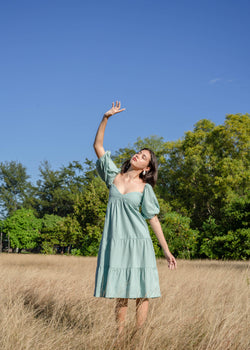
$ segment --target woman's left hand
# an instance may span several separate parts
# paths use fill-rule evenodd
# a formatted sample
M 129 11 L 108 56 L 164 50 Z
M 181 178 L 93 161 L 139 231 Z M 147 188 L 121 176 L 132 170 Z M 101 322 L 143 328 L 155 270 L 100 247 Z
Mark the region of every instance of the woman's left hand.
M 173 255 L 169 252 L 164 252 L 165 258 L 167 259 L 168 263 L 168 267 L 172 270 L 176 268 L 177 268 L 177 264 L 176 260 Z
M 112 106 L 113 107 L 104 114 L 104 117 L 108 118 L 113 115 L 121 112 L 125 110 L 125 108 L 121 109 L 121 102 L 116 101 L 116 103 L 115 105 L 113 101 Z

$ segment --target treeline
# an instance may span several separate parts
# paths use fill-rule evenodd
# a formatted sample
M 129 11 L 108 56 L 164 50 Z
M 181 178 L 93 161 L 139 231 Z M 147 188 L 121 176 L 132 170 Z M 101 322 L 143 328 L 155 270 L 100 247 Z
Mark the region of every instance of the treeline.
M 133 146 L 120 149 L 113 156 L 115 162 L 119 166 L 137 151 L 144 147 L 152 148 L 156 153 L 159 164 L 159 178 L 155 189 L 161 208 L 159 216 L 165 236 L 174 255 L 181 258 L 246 259 L 250 257 L 250 185 L 250 114 L 226 115 L 224 125 L 217 125 L 206 119 L 201 120 L 195 124 L 193 131 L 186 132 L 183 138 L 173 142 L 165 142 L 163 137 L 154 136 L 143 139 L 138 138 Z M 94 162 L 87 159 L 84 164 L 75 161 L 54 171 L 46 161 L 40 165 L 40 177 L 35 186 L 31 183 L 25 167 L 20 163 L 12 161 L 0 163 L 0 202 L 2 211 L 0 251 L 26 251 L 50 254 L 57 253 L 66 253 L 76 255 L 97 255 L 103 227 L 108 196 L 108 190 L 97 174 Z M 160 257 L 162 253 L 156 238 L 151 232 L 156 255 Z

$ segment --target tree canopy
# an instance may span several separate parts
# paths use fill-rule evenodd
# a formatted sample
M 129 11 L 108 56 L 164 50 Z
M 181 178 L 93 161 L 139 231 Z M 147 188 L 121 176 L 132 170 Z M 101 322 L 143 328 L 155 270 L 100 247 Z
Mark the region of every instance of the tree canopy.
M 163 137 L 151 136 L 144 139 L 138 138 L 134 144 L 115 151 L 113 159 L 119 167 L 136 152 L 145 147 L 151 148 L 157 156 L 159 167 L 159 175 L 155 191 L 161 206 L 160 220 L 167 240 L 173 253 L 178 257 L 189 258 L 246 259 L 250 257 L 250 229 L 249 225 L 250 199 L 250 114 L 231 114 L 226 116 L 224 124 L 216 126 L 211 120 L 203 119 L 196 123 L 192 131 L 187 131 L 182 138 L 175 141 L 165 141 Z M 0 164 L 0 201 L 2 212 L 5 218 L 2 222 L 4 233 L 9 235 L 12 247 L 49 253 L 58 252 L 79 255 L 97 255 L 104 221 L 108 196 L 108 190 L 97 174 L 93 160 L 86 159 L 83 164 L 78 161 L 71 162 L 68 166 L 63 166 L 58 170 L 52 170 L 48 162 L 43 162 L 40 167 L 40 177 L 35 186 L 31 184 L 25 168 L 20 163 L 12 161 Z M 151 231 L 153 242 L 157 256 L 162 256 L 157 240 Z

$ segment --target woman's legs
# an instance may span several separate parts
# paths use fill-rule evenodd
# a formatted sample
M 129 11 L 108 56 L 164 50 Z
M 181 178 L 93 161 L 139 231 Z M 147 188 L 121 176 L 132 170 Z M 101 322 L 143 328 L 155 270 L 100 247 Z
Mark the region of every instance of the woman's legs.
M 128 303 L 128 299 L 120 298 L 116 300 L 116 304 L 115 311 L 116 319 L 118 326 L 118 333 L 119 335 L 123 332 L 125 324 L 125 320 L 127 311 Z
M 136 299 L 136 328 L 139 329 L 142 327 L 147 318 L 148 312 L 148 302 L 149 302 L 147 298 L 138 298 L 140 299 Z
M 139 298 L 137 299 L 136 300 L 136 328 L 139 329 L 142 327 L 147 318 L 148 309 L 149 301 L 147 298 Z
M 127 312 L 128 304 L 128 299 L 122 298 L 118 298 L 120 299 L 116 299 L 116 304 L 115 311 L 116 319 L 118 327 L 118 333 L 120 336 L 123 332 L 125 324 L 125 320 Z M 148 309 L 149 301 L 147 298 L 140 298 L 136 299 L 136 326 L 137 330 L 141 328 L 145 322 L 147 318 Z

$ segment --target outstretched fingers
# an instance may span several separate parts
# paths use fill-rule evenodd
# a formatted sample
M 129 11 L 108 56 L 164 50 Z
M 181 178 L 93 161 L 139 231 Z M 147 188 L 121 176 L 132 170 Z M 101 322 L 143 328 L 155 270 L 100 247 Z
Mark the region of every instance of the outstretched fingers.
M 120 108 L 121 106 L 121 102 L 120 101 L 116 101 L 115 108 L 121 109 Z M 113 101 L 113 103 L 114 103 L 114 102 Z
M 117 113 L 121 112 L 125 110 L 125 108 L 118 110 Z
M 112 104 L 112 108 L 113 106 L 116 110 L 116 114 L 117 113 L 121 112 L 125 110 L 125 108 L 122 108 L 121 110 L 121 102 L 120 101 L 116 101 L 115 108 L 114 105 L 114 101 Z

